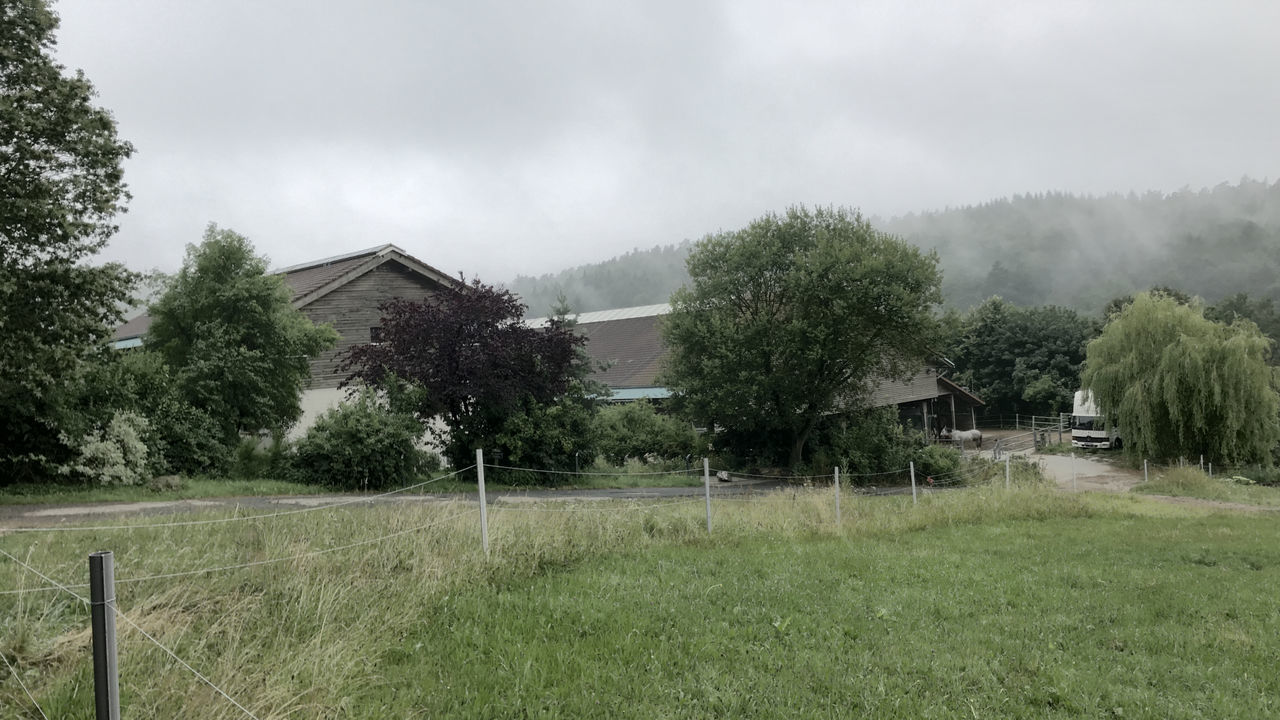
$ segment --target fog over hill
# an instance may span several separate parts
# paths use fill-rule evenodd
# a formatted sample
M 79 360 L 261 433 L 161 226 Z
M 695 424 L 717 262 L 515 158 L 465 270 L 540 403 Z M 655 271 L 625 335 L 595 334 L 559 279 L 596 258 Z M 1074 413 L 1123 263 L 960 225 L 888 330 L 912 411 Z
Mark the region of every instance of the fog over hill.
M 1056 304 L 1095 314 L 1113 297 L 1159 285 L 1173 287 L 1213 302 L 1237 292 L 1280 301 L 1280 184 L 1247 179 L 1198 190 L 1081 196 L 1057 192 L 1021 195 L 973 206 L 874 220 L 873 224 L 920 247 L 937 250 L 943 271 L 946 304 L 963 309 L 995 294 L 1020 305 Z M 562 292 L 575 312 L 666 302 L 673 290 L 688 280 L 683 263 L 693 242 L 686 240 L 543 276 L 516 278 L 507 286 L 523 297 L 533 315 L 546 314 Z

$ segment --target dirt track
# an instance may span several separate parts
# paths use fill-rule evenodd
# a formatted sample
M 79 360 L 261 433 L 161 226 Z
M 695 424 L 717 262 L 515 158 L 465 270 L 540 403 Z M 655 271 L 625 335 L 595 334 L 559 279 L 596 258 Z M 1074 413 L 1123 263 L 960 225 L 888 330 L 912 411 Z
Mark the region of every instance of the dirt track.
M 1060 488 L 1067 490 L 1110 492 L 1121 493 L 1130 491 L 1143 480 L 1141 471 L 1120 468 L 1108 463 L 1078 456 L 1073 459 L 1070 455 L 1033 455 L 1042 464 L 1046 473 L 1055 480 Z

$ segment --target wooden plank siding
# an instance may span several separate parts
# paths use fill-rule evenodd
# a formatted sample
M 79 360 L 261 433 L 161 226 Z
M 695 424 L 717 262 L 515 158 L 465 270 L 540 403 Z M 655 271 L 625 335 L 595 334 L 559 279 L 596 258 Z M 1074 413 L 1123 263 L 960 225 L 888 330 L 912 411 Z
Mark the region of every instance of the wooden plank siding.
M 899 380 L 879 380 L 868 398 L 868 405 L 872 407 L 883 407 L 936 398 L 939 394 L 937 368 L 930 366 L 926 366 L 917 372 L 905 383 Z
M 311 376 L 310 388 L 336 388 L 348 375 L 338 370 L 338 355 L 355 345 L 370 342 L 370 328 L 381 326 L 380 305 L 393 299 L 419 300 L 441 289 L 440 285 L 394 261 L 388 261 L 301 308 L 302 312 L 314 322 L 330 324 L 340 336 L 336 346 L 311 361 Z

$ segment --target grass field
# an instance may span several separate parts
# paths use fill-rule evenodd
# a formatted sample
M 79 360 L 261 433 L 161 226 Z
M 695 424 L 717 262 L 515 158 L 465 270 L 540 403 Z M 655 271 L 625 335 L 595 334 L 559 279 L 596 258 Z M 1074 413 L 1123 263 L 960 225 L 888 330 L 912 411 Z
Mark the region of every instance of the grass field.
M 48 483 L 7 485 L 0 488 L 0 505 L 93 503 L 100 502 L 139 502 L 159 500 L 175 500 L 220 497 L 311 494 L 325 491 L 324 487 L 271 479 L 229 479 L 197 477 L 181 479 L 174 484 L 160 484 L 128 486 L 61 485 Z
M 830 491 L 790 491 L 763 498 L 715 501 L 712 534 L 707 536 L 701 500 L 674 504 L 556 504 L 491 510 L 491 558 L 479 549 L 476 508 L 455 503 L 333 510 L 219 524 L 3 536 L 0 548 L 63 583 L 84 583 L 88 551 L 115 550 L 120 610 L 260 718 L 507 717 L 1264 717 L 1280 715 L 1280 615 L 1274 600 L 1280 581 L 1280 530 L 1272 518 L 1166 506 L 1137 497 L 1066 496 L 1039 487 L 983 487 L 928 495 L 914 508 L 909 497 L 845 498 L 842 524 L 836 525 Z M 79 601 L 57 590 L 0 595 L 0 652 L 15 665 L 49 717 L 92 718 L 87 611 Z M 122 693 L 125 717 L 247 717 L 122 620 L 119 624 Z M 11 676 L 0 680 L 0 717 L 39 717 Z M 0 556 L 0 590 L 35 589 L 47 582 Z M 277 559 L 285 562 L 135 582 L 137 577 Z M 322 551 L 400 533 L 348 549 Z
M 173 482 L 161 484 L 155 483 L 133 486 L 100 486 L 77 484 L 14 484 L 0 487 L 0 505 L 61 504 L 110 502 L 138 502 L 248 496 L 315 494 L 337 492 L 332 487 L 265 478 L 255 479 L 235 479 L 200 477 L 183 477 Z M 698 470 L 691 474 L 680 472 L 661 473 L 642 466 L 613 469 L 596 469 L 595 474 L 578 474 L 526 476 L 491 470 L 486 483 L 491 490 L 549 489 L 575 489 L 697 486 L 703 482 Z M 476 492 L 475 471 L 468 471 L 457 476 L 444 475 L 427 489 L 433 493 Z M 531 478 L 539 484 L 529 485 Z
M 1280 487 L 1265 486 L 1236 482 L 1229 478 L 1209 476 L 1195 467 L 1162 469 L 1148 482 L 1143 483 L 1134 488 L 1134 492 L 1147 494 L 1197 498 L 1280 508 Z

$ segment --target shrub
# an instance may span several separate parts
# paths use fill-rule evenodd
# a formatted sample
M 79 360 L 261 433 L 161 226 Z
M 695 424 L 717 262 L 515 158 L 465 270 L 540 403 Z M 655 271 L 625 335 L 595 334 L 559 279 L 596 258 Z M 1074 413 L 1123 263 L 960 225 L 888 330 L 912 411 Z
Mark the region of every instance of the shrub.
M 623 466 L 629 458 L 644 462 L 654 459 L 683 461 L 687 455 L 700 455 L 700 444 L 696 432 L 686 423 L 674 417 L 658 413 L 650 402 L 638 401 L 604 407 L 598 412 L 595 423 L 601 453 L 607 461 L 616 466 Z
M 167 395 L 151 411 L 150 416 L 154 430 L 147 438 L 158 461 L 153 464 L 153 472 L 164 473 L 225 475 L 230 464 L 232 449 L 223 438 L 221 427 L 210 414 L 180 399 L 175 395 Z
M 261 437 L 242 437 L 235 451 L 230 470 L 231 477 L 241 479 L 278 478 L 286 475 L 289 471 L 288 443 L 280 431 L 272 434 L 265 446 Z
M 62 474 L 82 477 L 102 485 L 137 485 L 145 481 L 149 476 L 147 467 L 148 449 L 142 438 L 149 426 L 147 419 L 132 412 L 115 412 L 105 428 L 94 429 L 85 435 L 76 446 L 76 457 L 61 469 Z
M 810 468 L 815 472 L 829 472 L 833 466 L 838 466 L 852 477 L 906 469 L 908 465 L 925 446 L 922 436 L 918 432 L 909 431 L 900 424 L 896 408 L 870 408 L 843 416 L 832 416 L 818 430 L 810 444 L 812 449 Z
M 944 476 L 959 471 L 962 461 L 962 457 L 960 451 L 953 447 L 941 445 L 927 445 L 917 451 L 914 459 L 917 475 L 932 476 Z
M 299 481 L 333 486 L 346 489 L 380 489 L 397 486 L 416 476 L 421 466 L 421 454 L 416 444 L 423 432 L 421 426 L 412 415 L 390 411 L 371 391 L 363 391 L 355 399 L 323 413 L 297 444 L 293 462 L 293 473 Z

